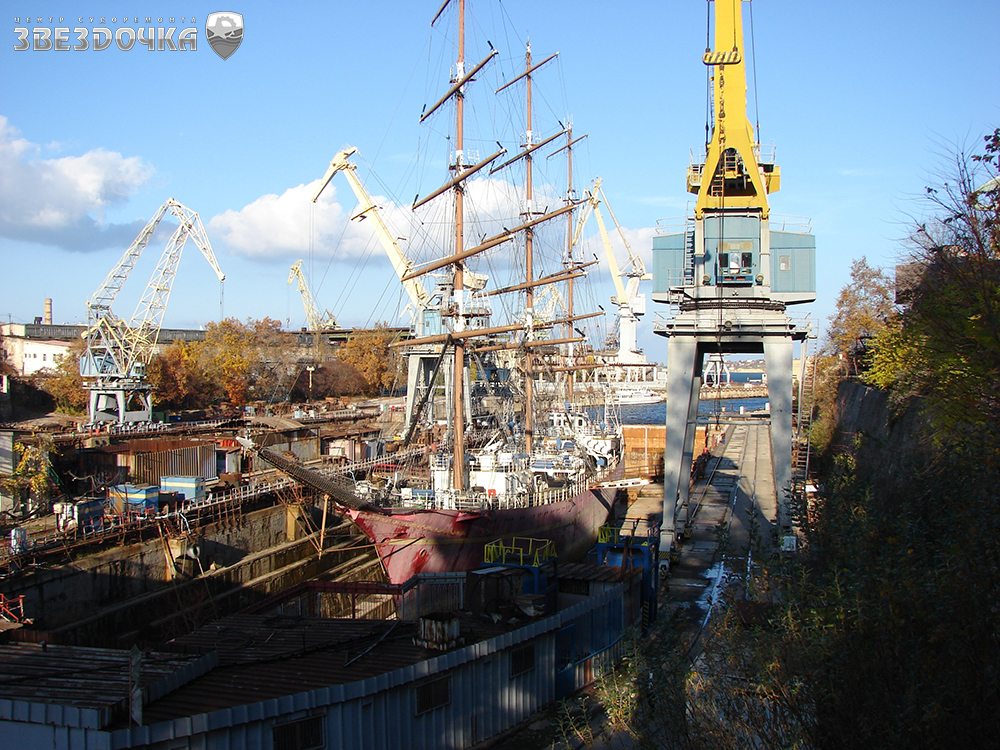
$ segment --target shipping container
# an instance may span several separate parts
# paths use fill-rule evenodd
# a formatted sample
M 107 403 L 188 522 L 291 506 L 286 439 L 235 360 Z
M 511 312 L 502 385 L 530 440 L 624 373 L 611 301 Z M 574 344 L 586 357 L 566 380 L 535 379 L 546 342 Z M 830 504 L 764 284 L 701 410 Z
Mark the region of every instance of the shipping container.
M 160 492 L 177 492 L 186 502 L 193 502 L 205 499 L 205 478 L 194 476 L 163 476 L 160 480 Z

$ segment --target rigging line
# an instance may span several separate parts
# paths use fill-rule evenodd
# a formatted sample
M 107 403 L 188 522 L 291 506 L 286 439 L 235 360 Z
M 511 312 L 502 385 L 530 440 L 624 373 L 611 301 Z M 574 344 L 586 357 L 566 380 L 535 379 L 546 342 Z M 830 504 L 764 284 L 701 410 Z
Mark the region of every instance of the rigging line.
M 501 29 L 506 42 L 506 46 L 508 50 L 516 48 L 509 42 L 513 34 L 519 48 L 524 48 L 526 41 L 521 39 L 516 30 L 516 27 L 502 0 L 498 2 L 502 22 Z
M 359 262 L 363 259 L 360 269 L 355 264 L 356 276 L 353 270 L 349 279 L 350 287 L 345 286 L 345 291 L 349 300 L 358 284 L 362 279 L 368 263 L 375 253 L 372 248 L 378 242 L 371 238 L 364 252 L 359 258 Z M 337 318 L 343 311 L 343 307 L 339 307 L 340 298 L 338 298 L 338 307 L 336 313 Z M 341 298 L 345 295 L 342 291 Z
M 561 56 L 556 60 L 557 66 L 557 75 L 562 98 L 564 105 L 568 104 L 568 97 L 567 93 L 566 82 L 561 64 Z M 571 122 L 571 117 L 565 113 L 563 117 L 567 122 Z M 564 113 L 568 111 L 568 106 L 564 106 Z
M 322 276 L 317 283 L 313 275 L 314 285 L 313 292 L 315 297 L 318 297 L 327 277 L 335 257 L 335 253 L 331 252 Z M 314 238 L 315 230 L 315 216 L 316 204 L 311 202 L 310 207 L 310 266 L 313 265 L 313 257 L 315 249 L 315 242 Z
M 370 314 L 365 327 L 371 327 L 372 320 L 375 316 L 375 313 L 378 309 L 386 295 L 392 287 L 398 287 L 398 279 L 393 277 L 387 279 L 382 291 L 376 302 L 371 308 L 372 312 Z M 397 296 L 396 311 L 396 316 L 393 321 L 398 320 L 399 301 Z M 388 320 L 385 321 L 388 325 Z
M 384 286 L 382 292 L 371 309 L 372 310 L 366 322 L 366 328 L 371 328 L 373 319 L 376 317 L 376 311 L 378 310 L 390 287 L 395 285 L 395 280 L 390 280 Z M 388 324 L 388 320 L 384 321 Z
M 334 246 L 334 249 L 331 253 L 330 264 L 336 258 L 337 252 L 344 241 L 349 222 L 349 218 L 343 225 L 339 236 Z M 337 310 L 344 293 L 343 287 L 340 294 L 334 304 L 334 309 Z M 348 278 L 348 282 L 355 271 L 352 270 L 351 274 Z M 355 264 L 355 270 L 357 266 L 357 261 Z
M 754 94 L 754 105 L 755 123 L 757 134 L 756 140 L 759 145 L 760 141 L 759 115 L 758 100 L 758 91 L 756 71 L 756 62 L 755 43 L 753 19 L 753 4 L 751 1 L 749 14 L 750 24 L 751 49 L 752 61 L 752 71 Z
M 417 71 L 417 66 L 414 66 L 394 109 L 385 128 L 381 139 L 376 148 L 372 163 L 377 160 L 388 138 L 389 132 L 399 113 L 406 95 L 409 90 Z M 428 36 L 424 43 L 429 52 L 430 44 L 430 40 Z
M 725 169 L 725 149 L 721 148 L 724 144 L 720 141 L 720 153 L 716 171 L 721 170 L 722 177 L 720 185 L 719 204 L 719 236 L 715 254 L 716 298 L 718 303 L 717 346 L 719 357 L 719 372 L 717 376 L 715 405 L 714 406 L 716 427 L 719 427 L 721 416 L 721 401 L 722 391 L 721 380 L 723 358 L 722 351 L 722 333 L 724 321 L 723 298 L 723 290 L 721 282 L 722 274 L 720 259 L 721 251 L 725 237 L 725 196 L 726 192 Z M 724 92 L 719 94 L 724 97 Z M 724 105 L 719 107 L 724 110 Z

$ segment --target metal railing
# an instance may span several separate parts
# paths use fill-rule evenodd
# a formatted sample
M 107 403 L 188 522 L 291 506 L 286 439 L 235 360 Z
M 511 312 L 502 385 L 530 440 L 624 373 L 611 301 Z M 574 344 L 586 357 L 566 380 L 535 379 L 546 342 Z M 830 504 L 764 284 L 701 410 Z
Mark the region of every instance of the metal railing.
M 486 544 L 484 548 L 484 564 L 498 564 L 517 565 L 531 567 L 539 567 L 557 557 L 554 541 L 548 540 L 516 537 L 511 540 L 509 544 L 505 544 L 503 540 L 498 540 Z

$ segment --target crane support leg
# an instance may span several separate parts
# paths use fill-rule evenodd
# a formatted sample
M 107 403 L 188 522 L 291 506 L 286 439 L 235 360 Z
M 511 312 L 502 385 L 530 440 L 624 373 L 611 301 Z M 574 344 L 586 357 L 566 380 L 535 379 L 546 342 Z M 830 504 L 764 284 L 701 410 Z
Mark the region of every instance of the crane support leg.
M 700 392 L 703 379 L 703 368 L 704 356 L 700 346 L 696 350 L 695 371 L 691 381 L 691 390 L 688 413 L 684 433 L 684 450 L 682 455 L 679 488 L 679 509 L 676 531 L 677 537 L 684 537 L 687 533 L 691 510 L 689 501 L 690 495 L 690 475 L 694 460 L 694 446 L 697 429 L 697 420 L 700 402 Z
M 770 337 L 763 344 L 768 381 L 768 396 L 770 404 L 771 444 L 775 491 L 777 498 L 777 522 L 780 535 L 784 537 L 791 533 L 790 503 L 791 481 L 792 410 L 792 381 L 793 343 L 791 337 Z
M 661 566 L 667 560 L 674 545 L 677 532 L 676 518 L 681 487 L 686 484 L 683 468 L 683 455 L 688 442 L 686 432 L 693 427 L 689 422 L 693 400 L 695 413 L 697 409 L 698 387 L 701 377 L 701 367 L 697 357 L 698 349 L 697 339 L 685 337 L 670 338 L 668 346 L 668 370 L 671 374 L 668 383 L 666 406 L 666 429 L 664 453 L 664 488 L 660 546 Z

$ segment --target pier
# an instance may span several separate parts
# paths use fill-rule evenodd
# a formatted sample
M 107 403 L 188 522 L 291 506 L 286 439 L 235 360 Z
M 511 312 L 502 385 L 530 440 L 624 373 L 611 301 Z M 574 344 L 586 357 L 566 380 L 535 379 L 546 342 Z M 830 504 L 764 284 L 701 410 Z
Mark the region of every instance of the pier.
M 673 551 L 670 567 L 661 574 L 661 593 L 668 592 L 667 606 L 685 611 L 683 629 L 689 660 L 697 656 L 701 635 L 710 618 L 713 606 L 726 584 L 726 572 L 747 570 L 772 543 L 777 526 L 778 510 L 771 459 L 771 443 L 767 424 L 748 421 L 727 427 L 722 441 L 712 450 L 703 475 L 691 482 L 688 505 L 677 508 L 678 521 L 687 530 Z M 621 523 L 623 529 L 638 525 L 662 526 L 662 483 L 652 483 L 640 489 Z
M 700 389 L 700 400 L 704 401 L 717 400 L 733 400 L 755 398 L 767 398 L 769 394 L 767 385 L 760 383 L 748 383 L 742 384 L 733 383 L 717 386 L 702 385 Z

